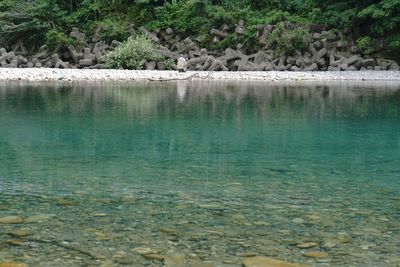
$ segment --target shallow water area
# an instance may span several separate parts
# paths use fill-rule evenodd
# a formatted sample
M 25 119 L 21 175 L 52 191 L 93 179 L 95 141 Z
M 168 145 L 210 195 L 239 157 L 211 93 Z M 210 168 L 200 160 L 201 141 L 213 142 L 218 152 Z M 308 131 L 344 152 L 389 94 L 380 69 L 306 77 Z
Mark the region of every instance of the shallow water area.
M 230 267 L 241 266 L 244 259 L 258 255 L 309 266 L 400 266 L 400 83 L 314 83 L 196 82 L 179 81 L 175 82 L 116 83 L 0 83 L 0 262 L 18 262 L 33 266 L 217 266 Z

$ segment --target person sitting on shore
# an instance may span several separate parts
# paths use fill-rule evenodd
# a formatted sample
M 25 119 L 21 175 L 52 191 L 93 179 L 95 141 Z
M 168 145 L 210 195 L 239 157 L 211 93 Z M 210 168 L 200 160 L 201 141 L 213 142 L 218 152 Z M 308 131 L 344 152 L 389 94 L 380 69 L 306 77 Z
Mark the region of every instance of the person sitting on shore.
M 187 62 L 185 58 L 184 58 L 182 54 L 178 59 L 177 64 L 177 70 L 180 72 L 186 72 L 187 68 Z

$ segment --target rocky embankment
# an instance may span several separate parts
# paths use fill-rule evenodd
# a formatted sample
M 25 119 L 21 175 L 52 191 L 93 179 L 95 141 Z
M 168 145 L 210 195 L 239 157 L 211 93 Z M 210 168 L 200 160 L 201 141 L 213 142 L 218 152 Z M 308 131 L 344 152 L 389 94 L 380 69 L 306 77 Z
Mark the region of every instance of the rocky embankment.
M 263 48 L 252 54 L 245 54 L 242 43 L 233 48 L 228 48 L 223 51 L 210 51 L 200 47 L 198 43 L 189 38 L 184 38 L 170 28 L 161 30 L 150 31 L 143 27 L 135 30 L 144 34 L 158 45 L 158 52 L 165 57 L 175 61 L 182 53 L 187 60 L 189 70 L 198 71 L 337 71 L 349 71 L 384 70 L 399 71 L 400 67 L 397 62 L 388 59 L 371 57 L 362 53 L 354 43 L 345 40 L 341 35 L 331 31 L 314 32 L 306 42 L 304 51 L 297 51 L 292 55 L 281 55 L 269 49 L 267 39 L 274 28 L 273 24 L 259 27 L 256 39 L 257 45 Z M 78 45 L 70 46 L 65 49 L 48 52 L 43 48 L 37 53 L 32 56 L 28 56 L 26 50 L 20 41 L 9 52 L 4 48 L 0 48 L 0 66 L 11 68 L 34 68 L 93 69 L 105 69 L 106 54 L 120 44 L 117 40 L 107 43 L 94 36 L 88 43 L 86 36 L 74 27 L 70 35 Z M 234 29 L 224 26 L 219 29 L 211 29 L 212 42 L 217 44 L 233 32 L 237 35 L 243 34 L 244 24 L 241 20 Z M 146 62 L 144 66 L 146 70 L 166 70 L 165 63 L 161 62 Z

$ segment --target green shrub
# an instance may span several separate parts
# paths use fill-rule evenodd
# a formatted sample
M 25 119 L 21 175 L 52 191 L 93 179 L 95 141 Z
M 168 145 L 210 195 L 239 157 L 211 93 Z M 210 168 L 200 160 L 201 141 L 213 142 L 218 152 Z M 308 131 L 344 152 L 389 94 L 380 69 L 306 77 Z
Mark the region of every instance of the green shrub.
M 373 45 L 373 40 L 372 38 L 368 36 L 363 36 L 365 37 L 361 37 L 356 40 L 356 44 L 358 48 L 363 52 L 361 53 L 367 54 L 371 54 L 375 52 L 374 43 Z
M 287 24 L 283 22 L 278 23 L 267 39 L 267 43 L 270 48 L 275 49 L 278 54 L 292 54 L 297 50 L 301 50 L 305 48 L 306 41 L 309 36 L 309 32 L 308 28 L 296 25 Z
M 396 34 L 398 35 L 394 35 L 387 38 L 388 46 L 389 48 L 392 52 L 397 54 L 397 58 L 398 56 L 398 52 L 400 52 L 400 34 Z
M 52 29 L 46 33 L 45 40 L 45 44 L 48 49 L 52 50 L 61 48 L 66 47 L 74 42 L 73 41 L 73 40 L 62 32 L 56 29 Z
M 166 70 L 173 70 L 174 68 L 175 62 L 174 60 L 170 58 L 167 58 L 163 60 L 164 65 Z
M 109 41 L 116 40 L 120 41 L 125 40 L 127 39 L 129 34 L 126 27 L 123 22 L 119 21 L 115 21 L 110 19 L 106 19 L 96 23 L 96 27 L 97 26 L 101 28 L 100 35 L 101 39 L 105 41 Z
M 156 48 L 154 43 L 150 39 L 143 35 L 139 35 L 134 37 L 130 37 L 113 51 L 108 54 L 106 60 L 106 64 L 108 68 L 121 69 L 133 69 L 138 70 L 143 69 L 145 61 L 157 61 L 163 58 L 156 52 Z

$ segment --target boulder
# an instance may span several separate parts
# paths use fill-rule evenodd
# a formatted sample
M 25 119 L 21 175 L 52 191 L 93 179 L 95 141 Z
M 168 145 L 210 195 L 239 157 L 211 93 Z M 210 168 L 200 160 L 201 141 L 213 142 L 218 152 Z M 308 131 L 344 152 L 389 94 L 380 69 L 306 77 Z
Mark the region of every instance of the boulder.
M 140 29 L 139 30 L 146 35 L 153 41 L 157 43 L 161 42 L 160 41 L 160 40 L 155 33 L 150 32 L 148 29 L 143 26 L 142 26 L 138 28 Z
M 400 69 L 399 65 L 395 62 L 393 61 L 390 65 L 388 69 L 388 70 L 395 71 L 399 71 Z
M 317 63 L 318 67 L 321 68 L 326 66 L 326 60 L 323 58 L 321 58 L 316 61 L 314 62 Z
M 159 70 L 166 70 L 166 66 L 165 66 L 164 62 L 160 61 L 156 63 L 156 68 Z
M 323 31 L 322 33 L 322 37 L 323 36 L 328 40 L 330 41 L 334 41 L 338 39 L 338 36 L 332 31 Z
M 47 51 L 42 51 L 38 53 L 33 56 L 33 58 L 35 58 L 41 60 L 49 57 L 49 55 Z
M 101 27 L 99 26 L 97 26 L 91 39 L 91 40 L 92 43 L 96 43 L 100 41 L 101 39 Z
M 257 36 L 259 39 L 260 44 L 265 45 L 267 44 L 267 40 L 268 36 L 272 31 L 274 28 L 274 26 L 272 25 L 265 25 L 265 26 L 261 28 L 261 33 L 259 30 L 259 35 Z
M 359 48 L 356 46 L 351 46 L 350 48 L 350 52 L 354 54 L 356 54 L 360 52 Z
M 338 67 L 329 66 L 327 69 L 329 71 L 340 71 L 340 68 Z
M 210 71 L 229 71 L 229 68 L 226 67 L 221 60 L 216 59 L 211 65 L 208 69 Z
M 322 35 L 321 34 L 316 32 L 315 34 L 314 32 L 312 37 L 314 40 L 318 40 L 322 38 Z
M 65 69 L 68 68 L 68 65 L 64 62 L 62 60 L 58 60 L 55 65 L 54 67 L 57 68 L 61 68 Z
M 200 48 L 195 44 L 197 43 L 193 42 L 190 38 L 186 38 L 182 41 L 186 52 L 189 52 L 191 50 L 199 52 L 200 50 Z
M 13 68 L 17 68 L 18 66 L 18 62 L 16 58 L 15 58 L 11 60 L 8 66 L 8 67 Z
M 321 49 L 323 46 L 321 41 L 316 41 L 314 42 L 313 43 L 313 47 L 316 49 Z
M 363 68 L 364 67 L 367 68 L 367 67 L 372 66 L 372 67 L 375 66 L 375 60 L 373 58 L 370 58 L 362 60 L 361 64 Z
M 314 53 L 313 52 L 313 57 L 310 59 L 314 62 L 315 62 L 319 61 L 322 57 L 326 56 L 328 51 L 327 50 L 326 48 L 323 48 L 317 51 L 316 49 Z
M 156 62 L 152 61 L 150 62 L 145 62 L 144 67 L 146 70 L 155 70 L 156 66 Z
M 354 64 L 360 61 L 361 62 L 362 62 L 362 58 L 358 55 L 354 55 L 349 58 L 345 60 L 345 64 L 350 65 Z
M 17 58 L 17 65 L 19 66 L 26 65 L 28 62 L 28 60 L 24 57 L 22 55 L 18 55 Z
M 9 63 L 10 62 L 16 58 L 16 56 L 14 52 L 15 51 L 11 51 L 7 53 L 6 55 L 6 59 Z
M 264 62 L 270 62 L 272 60 L 272 56 L 264 51 L 258 51 L 254 56 L 254 61 L 252 61 L 256 64 L 260 64 Z
M 90 69 L 104 69 L 107 67 L 103 64 L 98 64 L 91 66 L 85 68 Z
M 73 28 L 69 36 L 75 39 L 76 43 L 80 45 L 82 45 L 86 43 L 86 38 L 85 34 L 80 32 L 78 28 Z
M 169 35 L 171 35 L 175 32 L 170 28 L 167 28 L 166 30 L 165 28 L 165 32 Z
M 284 71 L 288 68 L 285 66 L 286 58 L 288 57 L 284 56 L 281 56 L 279 60 L 278 64 L 276 68 L 276 70 L 280 71 Z
M 160 31 L 160 35 L 163 40 L 168 41 L 171 39 L 171 35 L 170 35 L 165 31 Z
M 108 48 L 109 50 L 109 46 L 104 42 L 102 40 L 101 42 L 97 42 L 94 47 L 92 52 L 94 53 L 92 54 L 96 54 L 98 52 L 105 53 Z
M 240 21 L 236 24 L 235 33 L 238 35 L 242 35 L 244 32 L 244 20 L 239 20 Z
M 304 70 L 305 71 L 314 71 L 318 70 L 318 65 L 316 63 L 312 63 L 312 64 L 305 67 Z
M 291 69 L 289 70 L 294 71 L 299 71 L 302 69 L 296 66 L 293 66 L 289 68 Z
M 240 51 L 234 50 L 230 48 L 227 48 L 225 51 L 223 56 L 217 58 L 222 61 L 223 61 L 224 65 L 228 65 L 229 63 L 234 61 L 240 59 L 243 55 Z M 249 58 L 246 55 L 247 59 Z
M 237 71 L 250 71 L 249 60 L 248 56 L 242 56 L 238 61 L 237 59 L 234 63 L 235 68 L 236 66 Z
M 265 65 L 264 70 L 267 71 L 271 71 L 275 69 L 276 67 L 276 65 L 274 63 L 270 62 L 266 62 Z
M 75 48 L 75 46 L 74 48 L 71 44 L 69 47 L 68 45 L 68 51 L 69 51 L 74 63 L 77 64 L 79 63 L 80 57 L 78 53 Z
M 346 69 L 346 71 L 355 71 L 358 69 L 354 66 L 348 66 Z
M 0 48 L 0 57 L 6 54 L 7 54 L 7 50 L 4 48 Z
M 203 56 L 208 55 L 208 50 L 206 48 L 202 48 L 201 50 L 200 48 L 200 55 Z
M 211 66 L 215 59 L 213 56 L 208 56 L 206 62 L 199 68 L 197 69 L 201 71 L 207 70 L 210 66 Z
M 115 48 L 120 45 L 122 44 L 122 43 L 116 40 L 113 40 L 111 43 L 111 47 L 114 48 Z
M 55 53 L 55 55 L 54 53 L 51 57 L 51 64 L 50 62 L 49 67 L 54 67 L 59 60 L 60 60 L 59 55 Z
M 221 37 L 219 38 L 224 38 L 228 35 L 227 32 L 223 31 L 213 28 L 210 30 L 210 34 L 214 36 Z
M 229 31 L 230 27 L 229 28 L 228 24 L 223 24 L 221 28 L 222 31 L 226 33 Z
M 298 56 L 296 59 L 296 66 L 301 67 L 305 64 L 304 61 L 304 57 L 302 56 Z
M 201 54 L 199 50 L 198 51 L 198 47 L 196 50 L 192 50 L 188 52 L 188 57 L 191 58 L 195 58 L 200 56 Z
M 85 58 L 80 60 L 79 61 L 79 65 L 86 67 L 86 66 L 90 66 L 94 65 L 93 59 L 91 58 Z
M 204 64 L 207 60 L 207 56 L 200 56 L 202 57 L 192 58 L 188 61 L 188 65 L 191 66 L 195 66 L 200 64 L 200 65 Z
M 98 51 L 95 55 L 96 61 L 99 63 L 105 63 L 106 57 L 102 52 Z

